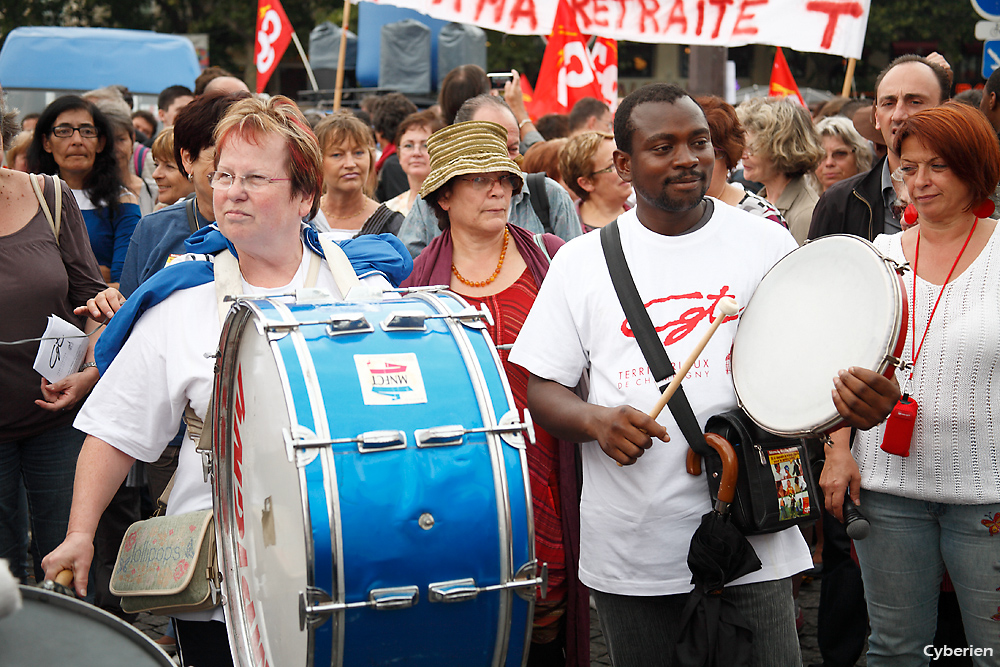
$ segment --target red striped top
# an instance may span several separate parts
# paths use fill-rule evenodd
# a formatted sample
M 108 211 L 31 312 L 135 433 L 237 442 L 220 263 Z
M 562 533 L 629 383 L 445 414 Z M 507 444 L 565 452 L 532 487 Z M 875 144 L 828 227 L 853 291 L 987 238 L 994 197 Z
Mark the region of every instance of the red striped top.
M 536 558 L 541 562 L 548 563 L 548 601 L 558 600 L 566 595 L 565 551 L 563 545 L 558 482 L 559 459 L 556 439 L 535 425 L 536 442 L 534 446 L 528 444 L 527 455 L 533 501 L 536 542 Z M 513 344 L 538 293 L 538 287 L 529 269 L 525 270 L 516 282 L 498 294 L 482 297 L 462 296 L 474 307 L 486 306 L 492 314 L 495 324 L 487 328 L 496 346 Z M 528 374 L 524 368 L 508 362 L 509 350 L 499 350 L 500 357 L 508 377 L 516 407 L 521 411 L 525 410 Z

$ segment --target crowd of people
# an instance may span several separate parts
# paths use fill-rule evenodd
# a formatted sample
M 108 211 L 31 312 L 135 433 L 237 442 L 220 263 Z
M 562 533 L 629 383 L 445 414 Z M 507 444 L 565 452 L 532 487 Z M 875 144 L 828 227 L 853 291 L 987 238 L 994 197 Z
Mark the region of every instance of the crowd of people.
M 299 287 L 321 287 L 342 301 L 329 242 L 370 269 L 361 279 L 373 290 L 443 285 L 493 316 L 487 332 L 498 347 L 516 407 L 530 412 L 539 428 L 527 452 L 536 558 L 548 564 L 548 593 L 535 602 L 528 666 L 589 665 L 589 609 L 596 609 L 614 666 L 678 665 L 675 656 L 692 577 L 687 561 L 690 540 L 711 503 L 704 478 L 685 473 L 686 438 L 671 415 L 648 416 L 660 393 L 626 318 L 606 259 L 605 238 L 617 233 L 636 288 L 669 355 L 686 359 L 703 331 L 688 321 L 696 308 L 714 318 L 713 295 L 729 295 L 745 306 L 770 267 L 808 240 L 834 234 L 855 234 L 912 271 L 904 280 L 909 313 L 903 361 L 892 378 L 858 367 L 844 369 L 824 388 L 845 423 L 821 449 L 824 514 L 815 530 L 789 529 L 747 537 L 762 567 L 729 583 L 722 596 L 743 616 L 754 640 L 744 665 L 801 666 L 796 595 L 801 572 L 822 573 L 818 640 L 825 667 L 854 666 L 866 644 L 871 667 L 926 664 L 947 599 L 960 611 L 966 644 L 1000 653 L 1000 448 L 991 417 L 997 383 L 1000 287 L 993 207 L 1000 180 L 1000 77 L 989 79 L 979 109 L 950 100 L 951 69 L 935 55 L 898 57 L 879 75 L 870 104 L 840 99 L 814 115 L 789 98 L 751 98 L 735 106 L 716 96 L 694 97 L 671 83 L 644 85 L 612 107 L 588 97 L 563 116 L 529 117 L 516 75 L 498 92 L 476 65 L 459 66 L 442 79 L 438 104 L 422 111 L 398 92 L 367 99 L 358 110 L 306 115 L 287 97 L 254 97 L 237 77 L 209 67 L 192 90 L 178 85 L 162 91 L 158 114 L 134 111 L 119 87 L 60 97 L 34 115 L 0 114 L 6 169 L 0 170 L 2 302 L 16 315 L 0 322 L 0 401 L 0 554 L 21 582 L 72 569 L 78 594 L 127 619 L 107 585 L 124 529 L 143 514 L 142 495 L 157 499 L 173 478 L 167 514 L 212 508 L 212 493 L 182 414 L 206 418 L 222 315 L 213 282 L 225 280 L 252 296 L 284 295 Z M 726 320 L 698 357 L 704 371 L 685 378 L 685 395 L 701 428 L 711 416 L 738 407 L 728 364 L 738 322 Z M 88 333 L 85 361 L 77 372 L 51 384 L 32 369 L 37 343 L 53 313 Z M 222 610 L 177 615 L 172 626 L 185 665 L 222 665 L 232 661 Z M 885 446 L 886 419 L 898 403 L 919 405 L 905 455 Z M 841 522 L 847 495 L 871 521 L 871 537 L 851 543 Z

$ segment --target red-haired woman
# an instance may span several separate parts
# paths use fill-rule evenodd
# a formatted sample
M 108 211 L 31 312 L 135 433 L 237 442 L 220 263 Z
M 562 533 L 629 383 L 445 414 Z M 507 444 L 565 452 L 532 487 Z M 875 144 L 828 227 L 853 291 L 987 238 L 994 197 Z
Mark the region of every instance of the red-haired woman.
M 838 515 L 846 487 L 871 522 L 871 536 L 856 543 L 870 615 L 869 666 L 927 664 L 936 629 L 939 589 L 946 568 L 954 584 L 968 643 L 979 651 L 968 653 L 976 665 L 995 665 L 1000 651 L 1000 467 L 1000 448 L 994 411 L 1000 395 L 996 369 L 1000 361 L 1000 240 L 989 197 L 1000 178 L 1000 149 L 993 129 L 976 109 L 952 102 L 911 115 L 898 129 L 895 149 L 901 156 L 900 172 L 913 204 L 904 215 L 915 227 L 891 236 L 879 236 L 874 244 L 887 256 L 914 269 L 904 277 L 911 315 L 903 359 L 913 367 L 897 370 L 897 379 L 916 414 L 911 431 L 899 429 L 894 415 L 883 425 L 857 434 L 851 453 L 846 430 L 834 434 L 821 481 L 828 506 Z

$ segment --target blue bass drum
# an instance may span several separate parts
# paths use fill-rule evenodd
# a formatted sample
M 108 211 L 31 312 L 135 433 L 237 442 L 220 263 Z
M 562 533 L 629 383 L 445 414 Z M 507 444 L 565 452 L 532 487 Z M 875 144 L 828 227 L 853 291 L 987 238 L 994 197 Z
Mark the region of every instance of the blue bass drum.
M 238 665 L 307 666 L 413 665 L 522 666 L 527 658 L 535 593 L 544 583 L 544 567 L 536 567 L 524 430 L 533 439 L 529 417 L 519 419 L 502 366 L 478 312 L 451 292 L 421 289 L 398 299 L 345 303 L 240 298 L 224 323 L 213 396 L 211 472 L 230 641 Z

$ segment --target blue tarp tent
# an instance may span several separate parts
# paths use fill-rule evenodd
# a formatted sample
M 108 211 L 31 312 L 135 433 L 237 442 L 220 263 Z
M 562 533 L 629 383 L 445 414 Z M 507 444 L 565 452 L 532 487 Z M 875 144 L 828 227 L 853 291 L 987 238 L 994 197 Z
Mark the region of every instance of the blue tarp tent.
M 193 88 L 195 79 L 201 71 L 193 44 L 186 37 L 136 30 L 71 27 L 20 27 L 10 32 L 0 52 L 0 83 L 5 89 L 88 90 L 114 84 L 126 85 L 133 93 L 157 94 L 170 85 L 183 85 Z

